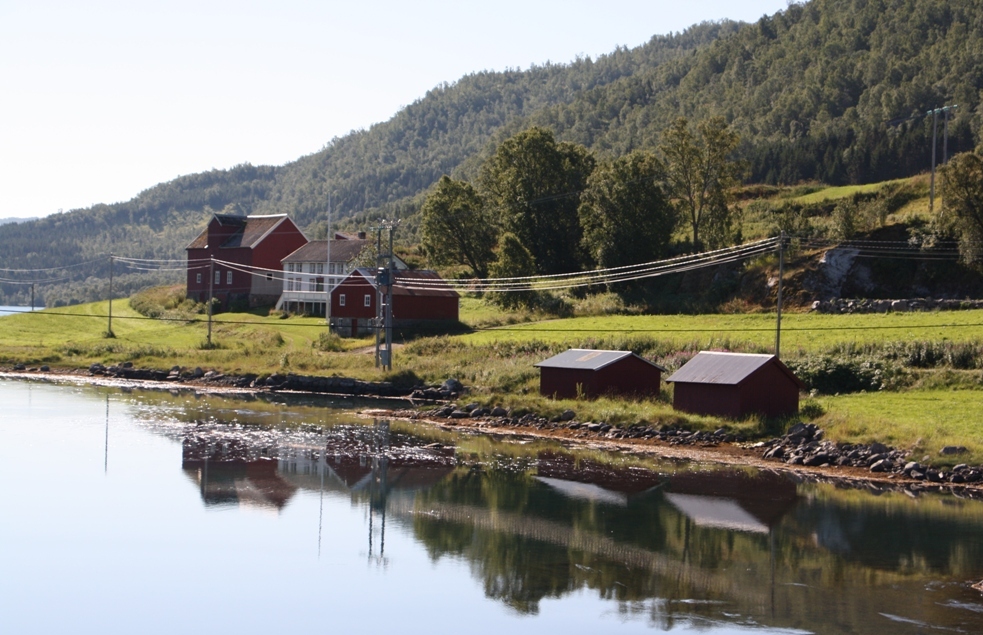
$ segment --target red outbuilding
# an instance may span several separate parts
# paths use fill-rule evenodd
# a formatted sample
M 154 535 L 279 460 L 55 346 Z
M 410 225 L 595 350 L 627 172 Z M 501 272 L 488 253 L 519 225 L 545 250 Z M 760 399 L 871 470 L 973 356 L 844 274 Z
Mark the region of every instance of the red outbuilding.
M 629 351 L 571 349 L 534 365 L 541 369 L 540 384 L 540 393 L 545 396 L 570 399 L 582 396 L 592 398 L 607 394 L 646 396 L 659 395 L 661 374 L 665 369 L 658 365 L 648 361 Z
M 198 302 L 207 302 L 210 294 L 220 302 L 223 309 L 228 309 L 231 303 L 252 307 L 276 304 L 281 292 L 281 260 L 308 242 L 307 238 L 286 214 L 261 216 L 251 215 L 246 217 L 216 213 L 205 228 L 187 248 L 188 265 L 187 272 L 187 296 Z M 250 268 L 261 268 L 267 271 L 245 271 Z M 209 263 L 210 258 L 224 263 Z
M 799 392 L 806 387 L 775 355 L 701 351 L 665 381 L 674 383 L 673 408 L 690 413 L 740 418 L 753 414 L 763 414 L 770 417 L 790 415 L 798 412 Z
M 428 270 L 396 270 L 393 288 L 393 320 L 396 327 L 405 327 L 422 323 L 445 322 L 456 322 L 459 317 L 459 295 L 436 272 Z M 386 287 L 378 286 L 375 270 L 366 268 L 357 268 L 332 290 L 331 317 L 335 329 L 340 335 L 353 337 L 375 333 L 372 320 L 376 317 L 380 290 L 384 296 Z

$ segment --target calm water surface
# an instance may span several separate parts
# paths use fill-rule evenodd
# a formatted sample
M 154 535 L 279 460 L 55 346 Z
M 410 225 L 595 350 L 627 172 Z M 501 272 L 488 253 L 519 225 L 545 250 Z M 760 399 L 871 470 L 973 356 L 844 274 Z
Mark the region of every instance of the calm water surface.
M 983 578 L 983 504 L 951 496 L 866 491 L 795 482 L 781 475 L 568 449 L 556 444 L 460 435 L 405 423 L 357 419 L 349 403 L 308 400 L 238 399 L 0 380 L 0 476 L 5 500 L 0 518 L 0 613 L 5 633 L 331 632 L 492 633 L 700 632 L 705 633 L 983 633 L 983 600 L 968 585 Z

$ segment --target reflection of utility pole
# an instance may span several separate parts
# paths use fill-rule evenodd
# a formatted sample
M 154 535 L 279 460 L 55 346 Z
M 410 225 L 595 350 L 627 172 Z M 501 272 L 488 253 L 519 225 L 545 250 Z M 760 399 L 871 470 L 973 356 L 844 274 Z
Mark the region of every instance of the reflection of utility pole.
M 385 420 L 375 422 L 373 429 L 373 438 L 372 485 L 370 490 L 369 509 L 369 559 L 385 567 L 389 563 L 385 557 L 385 530 L 387 509 L 388 487 L 388 454 L 390 446 L 390 422 Z M 378 557 L 373 555 L 373 518 L 377 508 L 381 515 L 380 548 Z
M 104 474 L 108 472 L 108 444 L 109 422 L 109 396 L 107 393 L 106 400 L 106 415 L 105 430 L 104 453 Z

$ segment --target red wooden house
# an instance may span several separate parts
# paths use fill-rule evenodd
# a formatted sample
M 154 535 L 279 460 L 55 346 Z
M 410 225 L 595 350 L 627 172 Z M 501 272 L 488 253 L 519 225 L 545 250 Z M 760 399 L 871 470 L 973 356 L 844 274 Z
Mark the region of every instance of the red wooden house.
M 540 382 L 541 395 L 557 398 L 573 399 L 581 396 L 595 398 L 605 394 L 652 396 L 659 394 L 661 374 L 665 369 L 658 365 L 648 361 L 629 351 L 571 349 L 534 365 L 541 369 Z
M 795 414 L 798 410 L 799 392 L 806 387 L 775 355 L 701 351 L 665 381 L 674 383 L 674 409 L 692 413 L 738 418 L 757 413 L 771 417 Z
M 279 272 L 283 258 L 308 242 L 307 238 L 286 214 L 262 216 L 240 216 L 216 214 L 201 233 L 188 247 L 187 296 L 198 302 L 207 302 L 211 285 L 212 297 L 217 299 L 224 310 L 235 303 L 250 307 L 273 305 L 280 296 L 282 285 Z M 240 265 L 244 268 L 255 267 L 271 270 L 251 273 L 219 263 L 209 264 L 210 258 Z
M 394 325 L 404 327 L 416 324 L 444 321 L 455 322 L 459 319 L 459 296 L 436 272 L 428 270 L 406 271 L 396 270 L 393 291 L 393 315 Z M 356 268 L 333 290 L 331 311 L 332 323 L 339 335 L 355 337 L 374 333 L 375 329 L 371 321 L 376 317 L 380 290 L 384 293 L 386 289 L 377 284 L 375 271 L 367 268 Z

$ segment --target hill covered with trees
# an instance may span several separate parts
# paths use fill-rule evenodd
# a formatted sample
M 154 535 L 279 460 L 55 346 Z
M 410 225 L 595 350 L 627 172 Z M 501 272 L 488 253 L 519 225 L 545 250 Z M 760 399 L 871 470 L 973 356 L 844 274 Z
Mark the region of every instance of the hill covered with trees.
M 178 257 L 211 212 L 288 213 L 313 236 L 322 230 L 330 191 L 335 211 L 359 222 L 382 216 L 414 217 L 426 192 L 445 174 L 471 181 L 502 141 L 534 125 L 552 130 L 558 141 L 581 144 L 605 161 L 638 150 L 658 151 L 663 133 L 679 115 L 695 120 L 721 115 L 741 138 L 736 157 L 747 161 L 749 182 L 784 183 L 813 180 L 836 184 L 861 183 L 911 175 L 928 167 L 932 118 L 913 118 L 896 125 L 886 124 L 948 104 L 959 104 L 949 125 L 949 153 L 970 150 L 980 141 L 983 119 L 979 106 L 983 82 L 983 0 L 812 0 L 752 23 L 703 23 L 678 34 L 659 36 L 634 49 L 619 49 L 603 57 L 508 71 L 475 73 L 435 88 L 385 122 L 331 141 L 320 151 L 280 167 L 246 165 L 187 176 L 152 187 L 130 201 L 69 212 L 30 222 L 0 226 L 0 268 L 58 267 L 110 253 L 141 257 Z M 74 275 L 74 292 L 62 286 L 58 296 L 90 299 L 80 283 L 86 279 L 97 282 L 109 275 L 107 262 Z M 0 303 L 23 295 L 23 288 L 0 283 Z M 149 276 L 133 274 L 122 283 L 138 286 Z M 414 221 L 404 234 L 413 239 Z

